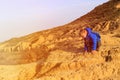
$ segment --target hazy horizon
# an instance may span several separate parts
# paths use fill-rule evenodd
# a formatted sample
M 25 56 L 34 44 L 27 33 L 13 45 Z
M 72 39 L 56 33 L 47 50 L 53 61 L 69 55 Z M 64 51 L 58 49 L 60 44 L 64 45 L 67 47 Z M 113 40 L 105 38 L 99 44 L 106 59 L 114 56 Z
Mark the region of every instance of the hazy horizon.
M 47 29 L 55 27 L 66 24 L 86 14 L 97 6 L 104 3 L 105 2 L 109 1 L 107 0 L 73 0 L 59 0 L 55 1 L 49 0 L 3 0 L 1 1 L 0 2 L 0 22 L 0 42 L 2 42 L 11 38 L 23 36 L 31 33 Z

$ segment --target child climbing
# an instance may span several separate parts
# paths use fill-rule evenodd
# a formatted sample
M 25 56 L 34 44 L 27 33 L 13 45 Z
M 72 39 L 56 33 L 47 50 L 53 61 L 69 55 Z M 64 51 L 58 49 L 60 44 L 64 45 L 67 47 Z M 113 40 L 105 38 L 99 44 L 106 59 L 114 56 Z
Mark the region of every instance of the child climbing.
M 88 53 L 89 52 L 93 54 L 97 53 L 98 49 L 99 50 L 101 43 L 101 38 L 99 34 L 99 33 L 94 32 L 90 29 L 92 28 L 87 28 L 80 30 L 80 34 L 81 36 L 84 40 L 84 47 L 85 53 Z

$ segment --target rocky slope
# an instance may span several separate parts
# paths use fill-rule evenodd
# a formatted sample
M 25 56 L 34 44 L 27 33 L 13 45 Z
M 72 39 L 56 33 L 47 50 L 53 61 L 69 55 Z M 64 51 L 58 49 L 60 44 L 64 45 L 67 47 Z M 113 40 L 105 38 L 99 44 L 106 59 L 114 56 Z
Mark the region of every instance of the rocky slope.
M 120 1 L 118 0 L 112 0 L 99 6 L 87 14 L 68 24 L 51 29 L 34 33 L 23 37 L 18 38 L 14 38 L 10 40 L 0 43 L 0 80 L 119 80 L 120 78 L 120 32 L 119 34 L 120 28 Z M 97 53 L 99 54 L 91 55 L 92 54 L 83 55 L 83 41 L 79 35 L 79 30 L 85 26 L 90 26 L 93 30 L 98 31 L 101 33 L 102 41 L 102 45 L 101 50 Z

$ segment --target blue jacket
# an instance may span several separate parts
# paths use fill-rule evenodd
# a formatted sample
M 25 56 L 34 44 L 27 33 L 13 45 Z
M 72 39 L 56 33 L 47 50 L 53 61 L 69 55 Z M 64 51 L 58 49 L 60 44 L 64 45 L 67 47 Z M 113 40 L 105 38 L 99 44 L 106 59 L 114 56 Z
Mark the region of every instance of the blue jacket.
M 96 50 L 97 48 L 97 44 L 100 40 L 101 38 L 99 34 L 100 33 L 92 32 L 91 28 L 86 28 L 85 31 L 86 29 L 88 33 L 86 38 L 85 39 L 85 47 L 84 45 L 85 50 L 88 50 L 88 47 L 86 41 L 93 43 L 92 44 L 91 50 L 92 48 L 92 50 Z

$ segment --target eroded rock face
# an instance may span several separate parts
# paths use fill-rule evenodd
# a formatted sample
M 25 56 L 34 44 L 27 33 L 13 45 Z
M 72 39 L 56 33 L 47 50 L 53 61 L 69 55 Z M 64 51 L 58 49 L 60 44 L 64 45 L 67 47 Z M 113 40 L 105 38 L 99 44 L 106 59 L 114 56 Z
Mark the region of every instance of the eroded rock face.
M 120 46 L 118 45 L 120 42 L 120 38 L 112 35 L 101 35 L 102 39 L 102 46 L 98 54 L 94 54 L 94 55 L 91 54 L 83 55 L 82 46 L 84 46 L 80 43 L 83 41 L 79 40 L 79 38 L 75 39 L 74 38 L 70 39 L 72 41 L 70 42 L 69 40 L 65 41 L 60 41 L 60 44 L 56 45 L 54 45 L 55 49 L 49 50 L 47 52 L 44 50 L 48 49 L 44 46 L 40 48 L 36 49 L 32 49 L 32 50 L 27 52 L 27 50 L 22 52 L 22 53 L 16 53 L 18 54 L 25 54 L 20 57 L 17 56 L 19 55 L 14 55 L 15 53 L 8 53 L 12 55 L 12 57 L 6 55 L 8 59 L 16 57 L 11 63 L 4 60 L 3 59 L 4 63 L 0 62 L 1 63 L 0 68 L 0 73 L 1 71 L 0 78 L 2 80 L 13 80 L 11 79 L 18 80 L 57 80 L 61 79 L 66 80 L 73 80 L 73 79 L 77 80 L 90 79 L 88 80 L 98 79 L 105 80 L 110 79 L 114 79 L 118 80 L 120 75 L 119 73 L 120 65 L 119 61 L 120 57 Z M 14 60 L 16 63 L 13 64 Z M 33 54 L 30 53 L 34 52 L 33 53 Z M 17 61 L 18 59 L 18 63 Z
M 71 23 L 60 27 L 39 32 L 34 33 L 20 38 L 15 38 L 2 43 L 0 43 L 0 80 L 89 80 L 119 80 L 120 78 L 120 44 L 120 33 L 119 35 L 120 27 L 120 16 L 119 3 L 116 1 L 118 0 L 114 1 L 113 0 L 106 3 L 95 8 L 94 10 Z M 93 30 L 98 31 L 100 32 L 102 39 L 102 46 L 98 54 L 93 55 L 91 54 L 83 55 L 83 41 L 79 34 L 80 29 L 85 26 L 90 26 Z

